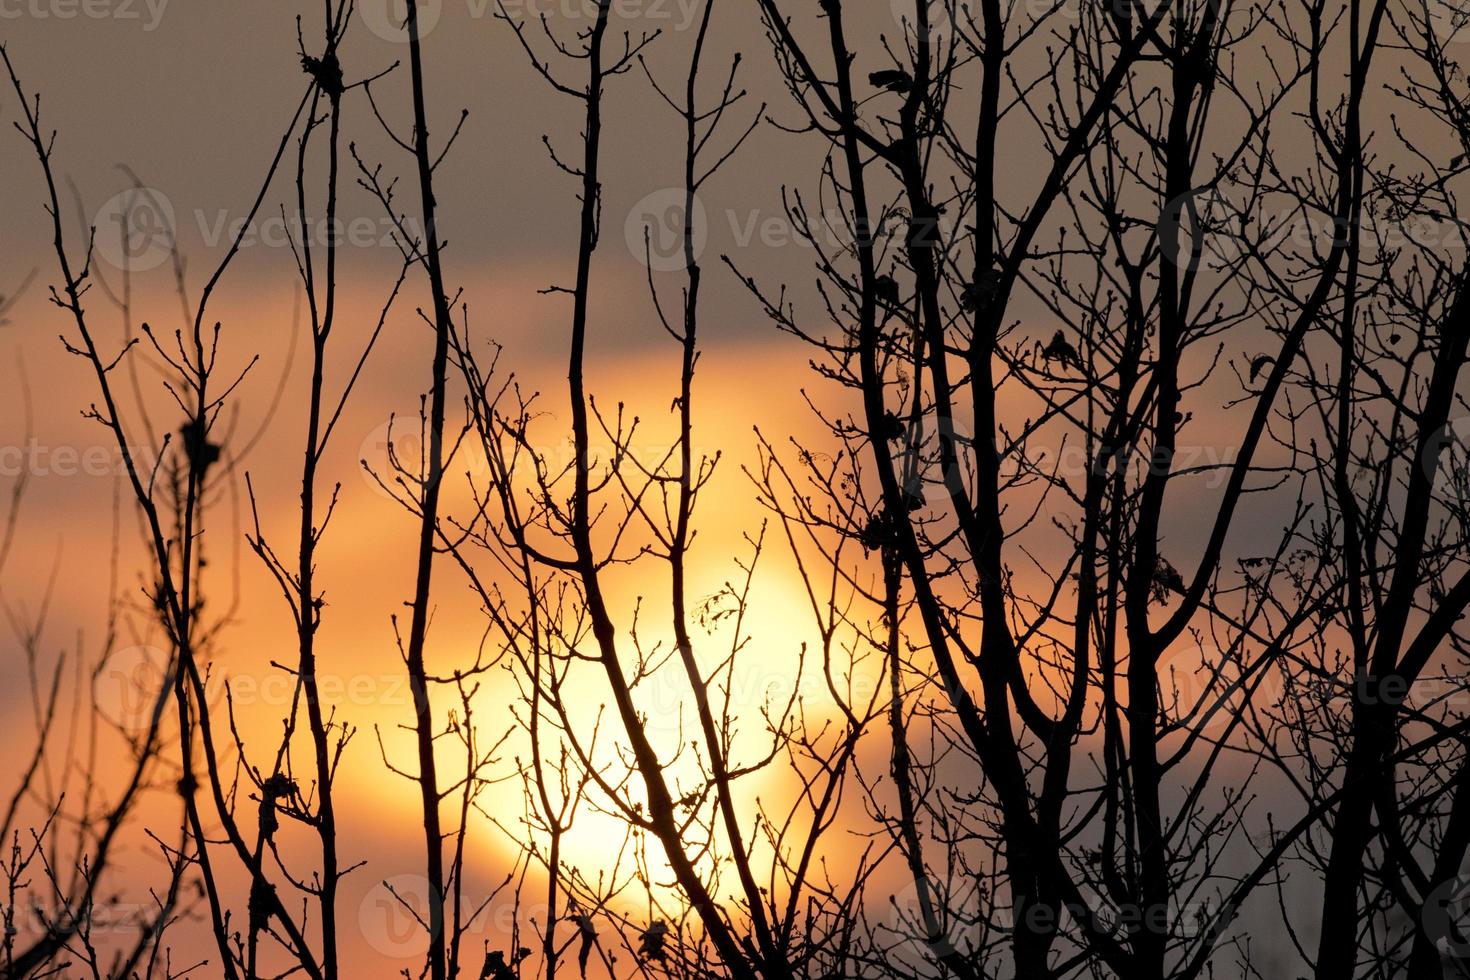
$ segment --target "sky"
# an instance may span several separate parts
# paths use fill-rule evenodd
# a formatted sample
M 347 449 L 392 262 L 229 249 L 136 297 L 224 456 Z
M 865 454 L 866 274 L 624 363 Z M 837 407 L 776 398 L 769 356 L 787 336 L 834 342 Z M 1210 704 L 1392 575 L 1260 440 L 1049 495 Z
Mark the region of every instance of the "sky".
M 88 299 L 105 339 L 120 345 L 123 321 L 103 290 L 122 285 L 114 220 L 136 176 L 177 238 L 193 300 L 248 209 L 303 88 L 295 14 L 307 39 L 320 36 L 318 5 L 128 0 L 0 0 L 0 31 L 27 88 L 40 92 L 44 126 L 58 130 L 55 152 L 69 234 L 97 225 L 99 285 Z M 566 297 L 545 290 L 573 276 L 577 206 L 574 183 L 550 161 L 545 143 L 575 159 L 581 106 L 538 79 L 506 24 L 494 18 L 488 0 L 439 0 L 423 11 L 431 139 L 443 141 L 466 109 L 464 128 L 436 177 L 449 283 L 463 291 L 476 332 L 505 345 L 504 368 L 546 394 L 551 430 L 565 423 Z M 45 293 L 55 276 L 39 171 L 25 144 L 7 125 L 0 147 L 0 295 L 21 291 L 0 328 L 0 481 L 28 477 L 15 552 L 0 584 L 13 623 L 31 622 L 45 608 L 42 658 L 90 656 L 103 640 L 110 591 L 137 599 L 144 561 L 107 433 L 80 414 L 97 396 L 88 366 L 62 348 L 65 319 Z M 419 865 L 415 788 L 385 780 L 372 731 L 377 725 L 391 754 L 409 748 L 400 726 L 411 717 L 387 614 L 412 593 L 414 524 L 361 469 L 360 459 L 382 467 L 389 417 L 412 418 L 427 380 L 431 336 L 413 310 L 426 298 L 416 279 L 393 310 L 323 464 L 326 480 L 341 482 L 340 505 L 322 549 L 319 577 L 328 600 L 321 635 L 323 668 L 341 684 L 341 717 L 360 727 L 338 791 L 377 819 L 346 826 L 343 853 L 373 856 L 373 868 L 349 876 L 343 907 L 357 910 L 361 963 L 412 959 L 418 948 L 379 884 Z M 730 579 L 764 517 L 742 466 L 754 460 L 755 427 L 778 438 L 818 438 L 802 392 L 818 386 L 799 343 L 778 333 L 722 260 L 768 284 L 789 283 L 812 316 L 813 262 L 782 212 L 783 187 L 811 185 L 821 162 L 811 140 L 764 123 L 700 196 L 704 287 L 695 448 L 725 456 L 705 503 L 689 593 L 709 596 Z M 289 233 L 292 188 L 278 179 L 209 308 L 222 325 L 221 373 L 249 370 L 224 418 L 232 479 L 221 489 L 209 519 L 227 530 L 210 545 L 216 608 L 231 610 L 219 668 L 233 679 L 248 737 L 267 741 L 284 706 L 270 661 L 294 657 L 289 614 L 272 580 L 244 547 L 243 473 L 250 473 L 266 537 L 285 541 L 294 531 L 306 364 Z M 643 224 L 664 215 L 681 179 L 682 125 L 635 68 L 608 86 L 602 245 L 594 267 L 590 382 L 601 404 L 622 400 L 647 420 L 651 448 L 666 444 L 679 353 L 655 319 L 648 278 L 670 305 L 679 295 L 667 227 L 655 227 L 653 270 L 644 268 Z M 331 369 L 338 385 L 373 326 L 399 263 L 378 203 L 354 186 L 342 198 L 348 238 L 341 279 L 345 304 Z M 798 123 L 748 3 L 720 0 L 704 69 L 713 87 L 736 50 L 745 53 L 737 83 L 750 91 L 731 111 L 730 137 L 756 117 Z M 792 664 L 812 625 L 789 561 L 773 546 L 758 575 L 750 692 L 791 683 Z M 680 86 L 697 13 L 690 0 L 618 0 L 613 9 L 620 30 L 663 33 L 649 50 L 648 68 L 667 88 Z M 382 0 L 360 3 L 341 58 L 349 81 L 381 72 L 408 53 Z M 441 564 L 431 656 L 475 648 L 483 627 L 468 590 L 447 563 Z M 182 317 L 167 252 L 145 250 L 133 264 L 133 318 L 172 332 Z M 408 178 L 410 160 L 384 136 L 365 99 L 351 98 L 344 124 L 362 159 Z M 0 723 L 12 744 L 32 727 L 22 658 L 0 660 Z M 489 826 L 481 827 L 471 886 L 488 892 L 512 867 L 513 853 Z M 575 0 L 507 0 L 511 17 L 547 16 L 562 31 L 587 26 L 590 10 Z M 134 351 L 148 412 L 161 432 L 177 426 L 152 355 Z M 402 69 L 373 85 L 384 115 L 400 133 L 407 129 Z M 607 828 L 590 817 L 568 844 L 573 859 L 594 863 L 605 850 Z M 1002 184 L 1022 188 L 1036 176 L 1020 140 L 1002 147 Z M 1227 453 L 1234 418 L 1223 412 L 1196 436 L 1206 452 Z M 121 642 L 123 665 L 156 657 L 157 636 L 140 631 Z M 486 728 L 510 727 L 507 685 L 487 692 Z M 898 29 L 897 8 L 882 0 L 864 14 L 869 34 Z M 1201 532 L 1187 505 L 1171 516 L 1176 541 Z M 615 580 L 616 604 L 628 607 L 646 583 Z M 875 39 L 858 53 L 863 68 L 883 67 Z M 128 861 L 150 861 L 148 841 L 133 836 Z M 130 402 L 130 442 L 150 442 Z M 0 122 L 17 118 L 10 94 L 0 97 Z M 109 560 L 114 532 L 122 543 L 119 562 Z
M 0 5 L 0 30 L 27 88 L 41 93 L 45 127 L 55 127 L 68 233 L 98 226 L 98 285 L 87 300 L 104 342 L 121 344 L 122 318 L 103 290 L 121 291 L 122 243 L 113 231 L 136 179 L 180 246 L 192 301 L 242 221 L 303 87 L 293 14 L 302 13 L 307 38 L 320 36 L 318 5 L 25 1 Z M 344 822 L 343 855 L 374 858 L 343 884 L 345 967 L 413 962 L 423 943 L 382 882 L 413 893 L 422 861 L 415 787 L 384 773 L 373 729 L 406 761 L 411 710 L 388 615 L 412 593 L 414 524 L 363 471 L 359 459 L 383 468 L 389 417 L 412 419 L 428 377 L 430 337 L 413 311 L 426 297 L 416 279 L 393 311 L 323 463 L 324 480 L 341 482 L 340 504 L 322 549 L 319 575 L 327 602 L 320 638 L 324 675 L 339 686 L 339 718 L 360 728 L 337 786 L 341 806 L 375 818 Z M 480 0 L 450 0 L 424 8 L 431 137 L 442 141 L 466 108 L 464 129 L 437 176 L 448 277 L 465 295 L 476 332 L 506 345 L 504 365 L 527 385 L 548 390 L 548 408 L 564 425 L 567 301 L 540 291 L 572 277 L 577 216 L 574 184 L 549 161 L 543 133 L 562 155 L 576 155 L 580 107 L 536 78 L 509 29 Z M 45 292 L 55 276 L 38 167 L 10 126 L 0 142 L 0 294 L 18 295 L 0 332 L 4 481 L 28 478 L 14 554 L 0 586 L 15 624 L 45 616 L 40 660 L 94 658 L 105 636 L 109 589 L 136 604 L 146 565 L 107 432 L 79 414 L 97 397 L 89 369 L 57 340 L 68 326 Z M 287 541 L 294 531 L 307 357 L 288 236 L 303 231 L 279 209 L 294 210 L 290 181 L 277 180 L 209 309 L 222 324 L 221 361 L 237 372 L 259 354 L 225 415 L 227 456 L 236 473 L 216 499 L 210 573 L 216 610 L 232 609 L 212 690 L 221 697 L 228 675 L 249 748 L 269 745 L 290 688 L 268 662 L 295 659 L 288 609 L 266 571 L 244 547 L 243 473 L 250 473 L 267 538 Z M 691 565 L 691 595 L 711 595 L 730 577 L 762 519 L 740 464 L 753 458 L 753 426 L 806 426 L 799 386 L 809 380 L 798 345 L 778 335 L 717 257 L 725 253 L 754 274 L 790 267 L 793 278 L 813 278 L 780 209 L 782 180 L 813 170 L 800 141 L 763 126 L 705 194 L 705 354 L 700 373 L 697 450 L 725 453 Z M 593 391 L 606 403 L 621 399 L 647 417 L 651 452 L 666 444 L 679 352 L 657 324 L 642 260 L 645 215 L 661 216 L 681 175 L 681 125 L 636 70 L 609 87 L 603 246 L 595 270 L 591 354 Z M 355 185 L 344 191 L 343 306 L 334 363 L 337 384 L 373 326 L 399 263 L 379 204 Z M 771 557 L 756 585 L 764 617 L 749 630 L 764 645 L 748 691 L 788 682 L 807 621 L 784 562 Z M 766 102 L 783 98 L 748 16 L 716 16 L 706 71 L 721 77 L 737 45 L 748 51 L 740 77 L 753 91 L 737 108 L 741 130 Z M 183 320 L 167 250 L 136 244 L 130 256 L 133 317 L 169 333 Z M 692 39 L 688 0 L 616 8 L 630 32 L 663 31 L 648 55 L 650 69 L 675 85 Z M 95 685 L 109 721 L 137 722 L 135 693 L 115 677 L 152 676 L 160 639 L 134 622 Z M 478 644 L 483 625 L 463 581 L 441 563 L 430 657 L 441 664 Z M 382 71 L 408 54 L 385 9 L 368 1 L 355 13 L 342 58 L 349 80 Z M 364 159 L 408 176 L 410 160 L 391 145 L 362 97 L 349 101 L 343 125 Z M 0 720 L 12 744 L 31 744 L 33 726 L 23 657 L 5 655 Z M 515 861 L 503 834 L 479 820 L 467 887 L 488 896 Z M 149 799 L 119 861 L 131 874 L 160 864 L 140 825 L 169 825 L 177 805 L 162 791 Z M 150 352 L 134 350 L 154 437 L 178 424 Z M 568 840 L 568 859 L 594 864 L 604 856 L 609 827 L 590 814 Z M 406 129 L 403 69 L 374 85 L 384 115 Z M 487 729 L 509 728 L 510 681 L 492 677 L 483 718 Z M 656 228 L 653 280 L 677 303 L 669 231 Z M 561 5 L 509 10 L 515 16 L 545 12 L 566 30 L 585 25 L 588 11 L 560 0 Z M 477 927 L 498 936 L 514 916 L 501 896 Z M 128 405 L 131 445 L 150 443 L 135 403 Z M 639 583 L 614 583 L 618 603 L 629 604 Z M 9 123 L 17 111 L 11 96 L 0 97 L 0 118 Z M 606 697 L 586 683 L 589 710 Z M 116 566 L 108 557 L 115 532 L 122 546 Z

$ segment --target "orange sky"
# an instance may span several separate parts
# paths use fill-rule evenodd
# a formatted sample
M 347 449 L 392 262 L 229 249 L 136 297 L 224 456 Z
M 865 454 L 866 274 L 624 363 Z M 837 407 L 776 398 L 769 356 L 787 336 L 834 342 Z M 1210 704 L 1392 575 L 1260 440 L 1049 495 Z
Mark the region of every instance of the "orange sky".
M 241 213 L 300 88 L 293 25 L 279 5 L 167 5 L 153 28 L 116 19 L 23 19 L 2 25 L 27 84 L 43 92 L 48 124 L 61 128 L 57 167 L 76 182 L 85 215 L 128 185 L 114 164 L 128 163 L 173 206 L 194 292 L 221 255 L 211 231 Z M 414 523 L 363 475 L 358 459 L 381 463 L 388 416 L 413 417 L 428 375 L 427 334 L 411 310 L 425 292 L 416 282 L 395 312 L 323 461 L 323 481 L 343 484 L 338 509 L 321 549 L 319 577 L 327 602 L 320 638 L 323 674 L 338 683 L 338 717 L 360 727 L 338 784 L 342 803 L 366 817 L 344 827 L 343 857 L 374 862 L 348 878 L 342 903 L 348 971 L 414 955 L 417 946 L 384 902 L 381 879 L 414 874 L 421 861 L 415 789 L 384 773 L 371 730 L 378 724 L 393 758 L 408 759 L 408 737 L 392 727 L 411 717 L 388 617 L 411 594 Z M 461 103 L 471 108 L 470 124 L 442 173 L 448 275 L 466 294 L 477 333 L 507 346 L 503 366 L 546 393 L 546 431 L 565 433 L 566 298 L 537 291 L 570 278 L 575 210 L 570 184 L 545 159 L 543 128 L 566 150 L 578 129 L 574 105 L 542 91 L 518 56 L 508 30 L 448 0 L 427 45 L 439 133 L 447 133 Z M 0 142 L 0 246 L 8 257 L 0 294 L 40 270 L 0 330 L 1 447 L 16 450 L 30 479 L 15 552 L 0 584 L 7 607 L 21 621 L 38 608 L 55 569 L 44 655 L 96 655 L 105 616 L 116 471 L 105 432 L 78 414 L 96 395 L 85 364 L 64 352 L 55 336 L 67 326 L 43 290 L 54 279 L 34 164 L 14 134 Z M 820 440 L 799 388 L 833 394 L 809 372 L 803 347 L 777 334 L 717 258 L 726 253 L 765 282 L 792 282 L 812 318 L 810 254 L 790 242 L 780 212 L 782 184 L 809 184 L 818 160 L 793 139 L 765 126 L 707 194 L 705 346 L 697 390 L 696 449 L 725 457 L 703 502 L 688 594 L 707 597 L 733 576 L 764 516 L 741 466 L 755 460 L 753 430 Z M 642 268 L 625 238 L 625 218 L 678 179 L 677 122 L 636 77 L 625 78 L 609 122 L 604 242 L 595 273 L 590 383 L 601 405 L 623 399 L 647 420 L 649 445 L 666 444 L 678 352 L 655 323 Z M 212 302 L 210 319 L 223 320 L 222 376 L 262 355 L 225 414 L 228 454 L 259 430 L 259 442 L 238 465 L 254 481 L 266 538 L 293 539 L 305 379 L 303 338 L 291 339 L 293 284 L 290 251 L 265 241 L 246 249 Z M 211 510 L 214 610 L 238 602 L 236 619 L 222 638 L 218 668 L 236 684 L 237 706 L 250 747 L 267 752 L 284 707 L 271 660 L 295 660 L 289 613 L 272 579 L 243 545 L 239 472 Z M 751 700 L 800 685 L 815 716 L 832 715 L 823 686 L 795 677 L 796 652 L 814 631 L 782 537 L 773 529 L 758 573 L 738 691 Z M 348 249 L 331 391 L 371 326 L 396 262 L 391 248 Z M 439 562 L 430 669 L 476 648 L 484 623 L 458 570 Z M 711 66 L 736 47 L 746 50 L 752 106 L 769 99 L 776 119 L 792 120 L 754 26 L 743 19 L 718 38 Z M 640 569 L 610 578 L 610 597 L 626 631 L 634 598 L 646 594 L 645 639 L 668 641 L 659 616 L 664 577 Z M 31 723 L 19 657 L 0 660 L 0 721 L 8 744 L 25 743 Z M 136 277 L 135 316 L 171 330 L 179 315 L 166 265 Z M 473 847 L 471 889 L 489 890 L 514 860 L 500 833 L 479 820 Z M 593 864 L 606 856 L 613 823 L 588 814 L 568 841 L 569 861 Z M 486 684 L 477 711 L 486 731 L 511 728 L 509 679 L 499 676 Z M 347 60 L 350 74 L 377 70 L 403 51 L 365 28 Z M 136 598 L 144 557 L 124 498 L 122 592 Z M 1201 497 L 1176 501 L 1169 544 L 1183 552 L 1201 532 Z M 1227 448 L 1240 423 L 1224 411 L 1196 422 L 1196 443 Z M 349 121 L 369 156 L 400 165 L 360 104 Z M 677 698 L 651 706 L 651 731 L 664 747 L 676 738 Z M 603 678 L 589 670 L 570 694 L 591 716 L 606 697 Z M 165 431 L 178 425 L 167 397 L 144 369 L 148 405 Z M 672 30 L 653 61 L 657 71 L 683 58 L 689 36 Z M 116 313 L 97 292 L 89 306 L 113 344 L 121 336 Z M 375 219 L 374 203 L 358 192 L 344 208 L 349 217 Z M 147 864 L 150 845 L 135 831 L 123 861 Z M 756 778 L 743 791 L 770 797 L 790 788 Z M 27 433 L 18 378 L 30 379 L 32 425 Z M 1004 181 L 1027 181 L 1020 157 L 1007 160 Z M 136 663 L 156 635 L 122 643 Z M 730 639 L 718 633 L 702 640 L 715 657 Z M 173 799 L 160 795 L 146 812 L 172 814 Z M 679 276 L 659 276 L 668 304 Z M 515 740 L 504 751 L 506 769 L 521 746 Z M 271 197 L 272 207 L 289 198 L 284 183 Z M 279 379 L 286 393 L 269 413 Z

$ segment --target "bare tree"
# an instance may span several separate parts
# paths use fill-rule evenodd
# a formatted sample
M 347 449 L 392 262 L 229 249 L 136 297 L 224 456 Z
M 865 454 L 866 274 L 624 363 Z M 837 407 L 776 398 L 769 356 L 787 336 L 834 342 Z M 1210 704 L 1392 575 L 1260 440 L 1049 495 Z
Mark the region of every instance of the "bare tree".
M 1308 340 L 1339 312 L 1352 279 L 1349 235 L 1300 251 L 1280 234 L 1300 221 L 1357 227 L 1365 168 L 1360 114 L 1383 8 L 1169 3 L 1102 6 L 1065 21 L 1055 11 L 917 4 L 902 48 L 863 63 L 839 1 L 821 5 L 826 38 L 808 43 L 775 0 L 761 4 L 775 55 L 806 129 L 831 142 L 820 195 L 791 195 L 790 220 L 816 248 L 830 328 L 812 328 L 792 304 L 745 280 L 777 325 L 816 347 L 818 372 L 853 394 L 825 419 L 841 450 L 835 461 L 806 444 L 774 505 L 861 543 L 871 558 L 849 560 L 850 578 L 872 577 L 871 600 L 895 624 L 884 642 L 891 674 L 892 784 L 876 802 L 914 881 L 919 927 L 935 971 L 983 976 L 1003 934 L 1015 976 L 1050 977 L 1102 970 L 1131 977 L 1198 976 L 1231 949 L 1241 971 L 1260 961 L 1229 921 L 1327 812 L 1348 813 L 1359 779 L 1306 793 L 1300 817 L 1283 833 L 1248 810 L 1278 725 L 1254 715 L 1330 620 L 1344 579 L 1326 549 L 1295 551 L 1320 500 L 1316 469 L 1296 456 L 1310 437 L 1283 393 Z M 983 778 L 977 793 L 945 779 L 940 755 L 915 764 L 904 671 L 939 691 L 935 738 Z M 1299 105 L 1315 123 L 1318 153 L 1309 179 L 1279 157 L 1271 125 Z M 1004 141 L 1024 138 L 1046 154 L 1021 190 L 998 183 Z M 1231 458 L 1200 459 L 1187 433 L 1225 400 L 1234 434 L 1198 437 L 1231 445 Z M 1251 499 L 1271 499 L 1280 530 L 1241 536 L 1239 516 Z M 1344 927 L 1324 921 L 1318 975 L 1336 977 Z M 1223 397 L 1212 375 L 1233 360 L 1244 395 Z M 964 91 L 979 111 L 961 126 L 954 107 Z M 1169 500 L 1192 511 L 1197 536 L 1170 513 Z M 976 907 L 956 908 L 955 867 Z M 1284 445 L 1284 459 L 1263 449 L 1271 425 Z M 1343 94 L 1328 90 L 1328 71 L 1347 75 Z M 1195 555 L 1165 545 L 1182 531 Z M 1245 65 L 1274 67 L 1246 85 Z M 808 199 L 840 204 L 816 213 Z
M 294 210 L 337 224 L 344 138 L 362 187 L 389 218 L 402 264 L 363 336 L 343 343 L 340 241 L 291 240 L 310 349 L 293 551 L 266 536 L 268 499 L 247 475 L 248 544 L 285 599 L 294 635 L 290 704 L 264 748 L 248 743 L 227 681 L 222 705 L 208 687 L 235 610 L 215 611 L 205 555 L 229 525 L 214 518 L 246 456 L 223 419 L 259 357 L 208 314 L 243 243 L 237 234 L 193 303 L 177 248 L 172 269 L 186 318 L 173 332 L 135 323 L 129 274 L 116 291 L 92 269 L 92 229 L 72 245 L 41 109 L 0 47 L 46 192 L 66 342 L 97 387 L 88 414 L 116 443 L 148 563 L 142 608 L 111 600 L 101 660 L 127 628 L 162 631 L 168 662 L 116 783 L 98 772 L 99 722 L 81 727 L 94 667 L 81 645 L 49 663 L 40 615 L 8 609 L 36 729 L 0 822 L 4 976 L 343 975 L 342 877 L 373 858 L 342 853 L 345 814 L 333 789 L 353 735 L 324 691 L 322 546 L 339 498 L 323 460 L 403 290 L 422 273 L 429 372 L 416 422 L 423 450 L 370 473 L 414 521 L 413 594 L 393 633 L 412 695 L 414 764 L 399 764 L 379 732 L 382 767 L 417 787 L 427 904 L 394 893 L 428 938 L 419 976 L 801 978 L 914 976 L 1190 980 L 1203 976 L 1429 977 L 1470 972 L 1461 908 L 1470 828 L 1467 764 L 1465 386 L 1470 304 L 1455 184 L 1470 168 L 1465 76 L 1449 46 L 1461 20 L 1417 0 L 1112 0 L 1102 5 L 915 2 L 880 28 L 856 4 L 701 6 L 675 86 L 650 55 L 674 40 L 624 32 L 610 0 L 569 36 L 498 11 L 541 82 L 575 108 L 581 147 L 569 154 L 547 137 L 552 166 L 576 185 L 575 273 L 543 291 L 568 303 L 565 400 L 526 387 L 448 284 L 437 173 L 469 113 L 439 143 L 418 2 L 407 2 L 406 135 L 376 101 L 399 66 L 350 82 L 342 63 L 352 4 L 325 3 L 318 50 L 297 26 L 305 89 L 251 196 L 242 236 L 294 158 Z M 714 178 L 762 124 L 822 160 L 782 196 L 818 278 L 812 293 L 760 281 L 727 256 L 732 283 L 810 356 L 815 437 L 762 426 L 743 474 L 756 506 L 721 586 L 701 596 L 693 555 L 721 454 L 703 455 L 695 438 L 707 279 L 694 217 Z M 664 421 L 597 398 L 592 379 L 612 102 L 641 76 L 681 129 L 677 270 L 660 274 L 644 237 L 650 310 L 678 356 Z M 144 911 L 113 949 L 97 933 L 120 837 L 146 791 L 173 785 L 179 825 L 143 828 L 160 859 Z M 786 103 L 748 111 L 739 55 L 711 82 L 717 19 L 759 18 Z M 809 643 L 760 649 L 758 586 L 773 559 L 791 563 L 811 612 Z M 457 655 L 430 641 L 433 612 L 446 583 L 468 586 L 485 619 L 479 649 Z M 350 139 L 343 104 L 360 99 L 411 166 L 412 205 Z M 516 853 L 487 896 L 473 895 L 475 821 L 497 828 Z M 151 412 L 135 360 L 158 361 L 179 426 Z M 198 911 L 210 962 L 174 964 L 171 939 Z M 118 310 L 123 341 L 110 341 L 87 304 L 95 283 Z M 592 867 L 573 858 L 570 840 L 593 824 L 605 847 Z M 493 904 L 513 907 L 515 924 L 471 947 Z M 5 568 L 26 487 L 15 486 L 0 537 Z M 49 906 L 39 938 L 17 939 L 28 899 Z M 1239 917 L 1283 921 L 1287 938 L 1269 944 Z M 286 844 L 285 824 L 305 828 L 306 848 Z M 787 686 L 752 691 L 748 669 Z

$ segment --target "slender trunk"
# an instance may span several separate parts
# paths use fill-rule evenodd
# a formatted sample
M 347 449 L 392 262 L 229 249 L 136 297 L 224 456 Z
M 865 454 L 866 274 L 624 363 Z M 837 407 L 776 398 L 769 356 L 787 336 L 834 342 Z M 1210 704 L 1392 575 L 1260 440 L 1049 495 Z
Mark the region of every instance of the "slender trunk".
M 304 692 L 315 759 L 316 792 L 319 800 L 315 823 L 322 850 L 322 873 L 319 898 L 322 940 L 322 971 L 326 980 L 335 980 L 337 967 L 336 896 L 339 877 L 336 822 L 332 788 L 331 754 L 318 684 L 315 638 L 320 619 L 314 581 L 318 534 L 315 509 L 316 479 L 321 450 L 322 396 L 326 344 L 335 318 L 336 235 L 326 236 L 326 297 L 319 327 L 314 324 L 312 377 L 301 492 L 301 516 L 298 547 L 298 610 L 299 678 Z M 329 176 L 325 227 L 336 228 L 340 119 L 339 97 L 334 94 L 331 101 L 329 144 Z
M 441 267 L 433 185 L 433 163 L 429 152 L 417 0 L 407 0 L 406 26 L 409 38 L 414 131 L 413 144 L 424 224 L 424 261 L 432 294 L 435 338 L 429 402 L 427 445 L 422 488 L 416 579 L 406 660 L 416 717 L 415 728 L 428 884 L 429 974 L 432 980 L 446 980 L 453 970 L 446 957 L 445 906 L 440 797 L 434 753 L 434 724 L 425 659 L 434 547 L 444 466 L 444 431 L 451 314 Z

